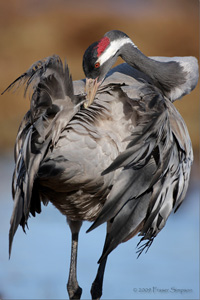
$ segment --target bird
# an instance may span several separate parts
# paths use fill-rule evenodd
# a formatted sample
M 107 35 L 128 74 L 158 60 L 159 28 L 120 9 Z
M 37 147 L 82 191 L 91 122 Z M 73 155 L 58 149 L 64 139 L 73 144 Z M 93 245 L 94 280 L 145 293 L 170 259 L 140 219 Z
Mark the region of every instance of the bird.
M 138 256 L 149 249 L 154 239 L 164 226 L 171 212 L 177 210 L 185 197 L 188 187 L 193 156 L 192 144 L 185 122 L 172 102 L 191 92 L 198 83 L 198 60 L 194 57 L 148 57 L 141 52 L 128 35 L 119 30 L 111 30 L 87 48 L 83 56 L 83 68 L 85 79 L 72 81 L 67 62 L 63 63 L 58 55 L 53 55 L 36 62 L 24 73 L 8 86 L 4 92 L 16 86 L 25 85 L 25 96 L 31 90 L 30 108 L 23 118 L 18 131 L 14 150 L 15 162 L 12 184 L 12 191 L 14 206 L 10 222 L 9 241 L 9 254 L 10 256 L 14 236 L 19 224 L 26 231 L 29 217 L 41 213 L 41 204 L 47 205 L 49 201 L 65 216 L 71 231 L 71 258 L 67 289 L 70 299 L 80 299 L 82 292 L 77 279 L 77 259 L 78 239 L 82 222 L 86 220 L 92 222 L 88 232 L 107 222 L 107 231 L 105 241 L 96 276 L 91 287 L 91 299 L 100 299 L 103 291 L 103 279 L 108 255 L 119 245 L 137 235 L 142 236 L 138 248 Z M 119 56 L 123 59 L 125 63 L 112 67 Z

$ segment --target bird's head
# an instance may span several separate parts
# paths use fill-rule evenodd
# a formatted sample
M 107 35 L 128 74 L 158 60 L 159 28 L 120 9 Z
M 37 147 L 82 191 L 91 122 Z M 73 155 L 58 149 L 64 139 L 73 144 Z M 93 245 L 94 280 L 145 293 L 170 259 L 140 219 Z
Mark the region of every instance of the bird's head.
M 85 105 L 86 107 L 90 105 L 93 101 L 95 97 L 97 91 L 99 87 L 103 81 L 106 75 L 116 61 L 118 56 L 121 54 L 120 49 L 127 43 L 133 43 L 128 36 L 124 33 L 117 30 L 113 30 L 106 33 L 103 38 L 89 46 L 85 52 L 83 58 L 83 68 L 86 78 L 86 86 L 87 102 Z

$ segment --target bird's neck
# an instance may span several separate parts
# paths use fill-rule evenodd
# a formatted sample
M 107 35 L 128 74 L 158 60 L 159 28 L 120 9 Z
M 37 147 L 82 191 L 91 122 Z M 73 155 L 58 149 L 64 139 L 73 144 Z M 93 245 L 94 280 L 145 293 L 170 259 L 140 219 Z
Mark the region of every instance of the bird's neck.
M 128 44 L 121 48 L 120 55 L 123 60 L 136 69 L 140 70 L 145 74 L 149 76 L 155 86 L 159 87 L 166 96 L 167 96 L 174 90 L 178 87 L 185 82 L 185 73 L 179 63 L 174 61 L 166 62 L 160 62 L 152 59 L 146 56 L 136 47 L 132 43 Z

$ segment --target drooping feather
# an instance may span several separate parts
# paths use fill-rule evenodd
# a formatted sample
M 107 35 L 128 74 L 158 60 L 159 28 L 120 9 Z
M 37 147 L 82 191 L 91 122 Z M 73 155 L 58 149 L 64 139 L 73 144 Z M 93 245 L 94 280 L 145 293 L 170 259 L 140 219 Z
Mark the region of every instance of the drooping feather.
M 25 83 L 25 93 L 32 84 L 33 92 L 31 100 L 31 106 L 21 123 L 16 140 L 15 151 L 15 160 L 16 164 L 13 176 L 13 188 L 14 208 L 11 220 L 11 224 L 9 236 L 9 253 L 11 253 L 11 248 L 13 237 L 19 224 L 25 229 L 30 212 L 34 217 L 36 212 L 41 212 L 40 196 L 37 188 L 38 182 L 35 181 L 41 162 L 45 156 L 48 148 L 56 143 L 59 136 L 63 129 L 79 109 L 78 98 L 74 96 L 72 80 L 69 74 L 69 70 L 66 64 L 64 66 L 58 56 L 52 56 L 36 63 L 31 66 L 30 69 L 12 83 L 8 88 L 12 88 L 17 82 Z

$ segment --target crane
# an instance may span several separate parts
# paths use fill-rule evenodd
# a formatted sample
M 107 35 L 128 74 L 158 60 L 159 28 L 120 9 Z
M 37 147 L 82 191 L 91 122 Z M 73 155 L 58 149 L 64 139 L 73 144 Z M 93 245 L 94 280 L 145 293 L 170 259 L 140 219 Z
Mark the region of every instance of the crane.
M 10 255 L 14 235 L 20 224 L 25 232 L 29 216 L 41 212 L 41 203 L 46 205 L 49 201 L 66 217 L 72 236 L 70 269 L 67 288 L 70 299 L 80 299 L 82 292 L 77 280 L 77 255 L 79 231 L 84 220 L 93 222 L 88 232 L 107 221 L 107 233 L 96 277 L 91 288 L 92 299 L 100 299 L 102 294 L 103 278 L 108 255 L 120 244 L 139 234 L 143 243 L 138 246 L 138 255 L 149 248 L 156 236 L 164 226 L 171 212 L 176 211 L 183 201 L 188 187 L 193 154 L 190 138 L 185 122 L 173 104 L 174 101 L 191 92 L 196 86 L 198 79 L 198 63 L 195 57 L 146 57 L 126 34 L 118 30 L 113 30 L 106 33 L 103 38 L 89 46 L 83 57 L 83 69 L 87 79 L 72 82 L 67 63 L 63 64 L 59 56 L 54 55 L 38 61 L 5 89 L 9 90 L 17 84 L 25 84 L 25 95 L 28 89 L 32 89 L 30 108 L 24 117 L 18 131 L 15 147 L 15 167 L 13 175 L 12 190 L 14 205 L 10 223 L 9 242 L 9 253 Z M 120 55 L 125 62 L 113 68 L 112 67 Z

